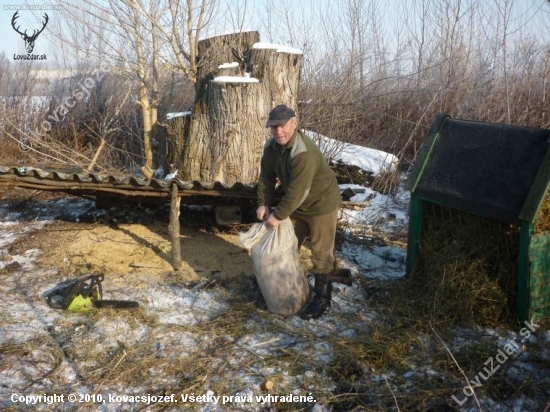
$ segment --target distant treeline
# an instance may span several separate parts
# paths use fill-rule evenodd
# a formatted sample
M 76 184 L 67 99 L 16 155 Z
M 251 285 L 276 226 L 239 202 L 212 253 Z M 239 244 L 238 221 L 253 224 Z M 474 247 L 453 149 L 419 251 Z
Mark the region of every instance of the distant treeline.
M 405 168 L 412 163 L 435 113 L 443 112 L 456 118 L 548 128 L 550 124 L 549 88 L 550 66 L 550 5 L 545 0 L 529 6 L 506 0 L 476 2 L 461 0 L 404 0 L 396 3 L 379 0 L 342 0 L 337 2 L 321 1 L 303 2 L 299 9 L 291 9 L 289 4 L 268 4 L 248 10 L 234 9 L 233 19 L 238 23 L 260 21 L 258 29 L 263 40 L 288 44 L 301 49 L 304 54 L 298 110 L 304 127 L 330 137 L 387 151 L 398 155 Z M 63 46 L 56 66 L 63 68 L 63 61 L 87 62 L 66 78 L 37 77 L 41 62 L 14 61 L 0 54 L 0 123 L 1 164 L 20 161 L 65 162 L 85 166 L 90 164 L 101 142 L 105 140 L 105 147 L 93 162 L 100 168 L 134 170 L 143 162 L 144 122 L 145 108 L 161 123 L 168 112 L 179 112 L 192 108 L 197 60 L 196 38 L 180 27 L 194 27 L 193 35 L 202 36 L 222 24 L 227 27 L 229 17 L 220 12 L 228 1 L 207 1 L 208 7 L 187 13 L 184 6 L 173 10 L 173 2 L 108 1 L 110 13 L 101 13 L 103 5 L 86 0 L 78 7 L 66 6 L 57 16 L 74 22 L 55 34 L 55 27 L 49 28 Z M 83 86 L 90 93 L 80 99 L 69 99 Z M 196 24 L 202 10 L 204 24 L 201 32 Z M 270 14 L 279 20 L 261 18 Z M 72 39 L 87 39 L 84 43 Z

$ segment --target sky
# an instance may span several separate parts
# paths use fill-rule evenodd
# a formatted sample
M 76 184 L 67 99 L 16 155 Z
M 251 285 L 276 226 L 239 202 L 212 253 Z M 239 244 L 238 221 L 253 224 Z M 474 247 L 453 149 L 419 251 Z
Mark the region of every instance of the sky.
M 262 41 L 276 42 L 283 44 L 300 48 L 300 44 L 289 44 L 293 40 L 284 37 L 274 39 L 278 32 L 277 27 L 284 21 L 286 10 L 290 10 L 295 20 L 309 25 L 308 32 L 312 38 L 311 42 L 315 42 L 315 31 L 310 28 L 320 26 L 315 20 L 325 12 L 329 14 L 331 9 L 346 4 L 347 0 L 278 0 L 274 3 L 266 0 L 221 0 L 227 2 L 228 6 L 222 8 L 228 11 L 224 18 L 229 23 L 239 20 L 238 15 L 245 10 L 249 18 L 243 23 L 243 27 L 260 31 Z M 61 17 L 56 0 L 0 0 L 0 49 L 13 61 L 14 55 L 25 54 L 24 42 L 19 34 L 12 28 L 11 21 L 18 7 L 29 5 L 36 7 L 36 10 L 20 10 L 17 22 L 23 32 L 26 28 L 28 34 L 41 27 L 41 23 L 45 13 L 48 13 L 50 29 L 46 26 L 45 33 L 40 34 L 36 40 L 33 53 L 39 55 L 46 54 L 48 63 L 54 63 L 56 52 L 62 45 L 49 43 L 47 36 L 48 32 L 53 26 L 52 22 Z M 550 43 L 550 6 L 546 0 L 513 0 L 515 14 L 533 28 L 536 37 L 543 41 Z M 384 3 L 385 13 L 387 19 L 384 23 L 386 31 L 396 24 L 400 16 L 396 8 L 399 0 L 388 0 Z M 266 16 L 266 9 L 274 10 L 271 14 Z M 507 0 L 494 0 L 501 3 Z M 466 0 L 466 4 L 475 0 Z M 224 32 L 220 27 L 219 32 Z M 227 27 L 225 31 L 231 31 Z

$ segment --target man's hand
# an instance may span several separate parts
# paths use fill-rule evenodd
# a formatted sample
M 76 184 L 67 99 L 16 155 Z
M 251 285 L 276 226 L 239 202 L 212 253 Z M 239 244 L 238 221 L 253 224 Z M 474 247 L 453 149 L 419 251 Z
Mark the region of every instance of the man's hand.
M 258 220 L 262 221 L 267 220 L 270 214 L 270 210 L 268 206 L 261 206 L 257 208 L 257 212 L 256 210 Z
M 266 223 L 268 226 L 269 227 L 275 229 L 280 225 L 282 221 L 275 217 L 274 213 L 271 213 L 268 218 L 267 217 Z

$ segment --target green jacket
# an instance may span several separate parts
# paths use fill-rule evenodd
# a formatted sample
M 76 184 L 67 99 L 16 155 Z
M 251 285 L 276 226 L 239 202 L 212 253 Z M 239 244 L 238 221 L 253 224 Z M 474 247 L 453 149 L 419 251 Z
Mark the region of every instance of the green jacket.
M 284 191 L 284 196 L 276 207 L 274 213 L 277 218 L 284 219 L 288 217 L 295 211 L 309 215 L 316 215 L 330 212 L 338 208 L 341 202 L 341 198 L 336 177 L 317 145 L 300 131 L 296 130 L 289 142 L 283 147 L 276 143 L 272 136 L 266 143 L 261 161 L 261 168 L 258 187 L 258 202 L 260 206 L 270 206 L 276 184 L 276 179 L 279 179 Z

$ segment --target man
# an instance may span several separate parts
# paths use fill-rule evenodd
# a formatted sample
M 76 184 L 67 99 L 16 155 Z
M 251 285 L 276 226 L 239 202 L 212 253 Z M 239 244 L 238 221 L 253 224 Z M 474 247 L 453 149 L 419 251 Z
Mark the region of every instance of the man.
M 316 144 L 298 129 L 298 120 L 294 111 L 286 105 L 279 105 L 270 111 L 266 127 L 270 128 L 271 138 L 266 142 L 261 162 L 261 169 L 258 187 L 258 202 L 257 217 L 273 228 L 277 228 L 282 220 L 289 217 L 293 220 L 299 248 L 310 231 L 312 261 L 314 266 L 311 270 L 315 277 L 314 296 L 300 311 L 300 316 L 304 319 L 319 318 L 330 306 L 332 287 L 330 275 L 334 268 L 334 245 L 337 222 L 337 214 L 341 199 L 336 177 Z M 284 191 L 284 195 L 272 213 L 269 208 L 276 184 L 278 178 Z

